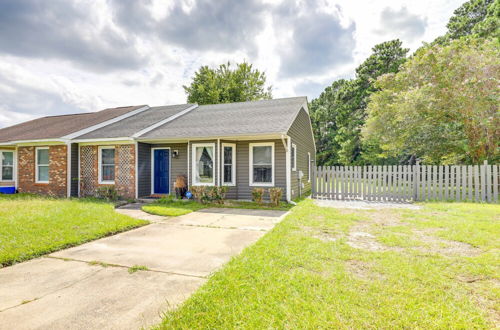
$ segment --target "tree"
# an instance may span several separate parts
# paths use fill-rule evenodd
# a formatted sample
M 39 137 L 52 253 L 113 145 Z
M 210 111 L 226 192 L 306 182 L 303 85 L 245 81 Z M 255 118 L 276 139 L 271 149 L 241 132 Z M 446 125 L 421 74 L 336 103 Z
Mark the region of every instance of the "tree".
M 338 128 L 336 110 L 341 106 L 339 98 L 339 90 L 343 88 L 349 81 L 342 79 L 332 82 L 332 85 L 326 88 L 317 99 L 312 99 L 310 106 L 311 120 L 315 137 L 317 150 L 317 163 L 320 165 L 337 165 L 341 162 L 338 158 L 338 154 L 340 147 L 335 138 Z
M 321 165 L 345 165 L 360 164 L 364 163 L 363 154 L 363 146 L 361 142 L 361 129 L 365 122 L 367 101 L 370 94 L 377 90 L 372 84 L 382 74 L 398 71 L 399 66 L 405 61 L 408 49 L 402 48 L 401 40 L 393 40 L 379 44 L 372 48 L 373 53 L 356 69 L 356 78 L 352 80 L 338 80 L 325 90 L 318 99 L 312 101 L 310 106 L 315 128 L 316 143 L 319 153 L 317 162 Z
M 486 17 L 481 21 L 475 25 L 472 32 L 480 37 L 486 38 L 490 37 L 499 39 L 500 35 L 500 0 L 495 1 L 489 5 L 487 10 Z
M 452 41 L 447 46 L 435 45 L 418 50 L 414 56 L 406 62 L 398 73 L 387 74 L 379 78 L 375 86 L 380 89 L 371 96 L 367 111 L 369 116 L 363 132 L 364 140 L 379 141 L 383 157 L 394 155 L 406 150 L 430 164 L 478 163 L 486 159 L 492 162 L 499 162 L 500 120 L 499 105 L 500 49 L 495 41 L 471 38 Z
M 212 104 L 251 101 L 265 99 L 270 99 L 272 96 L 272 86 L 265 88 L 266 78 L 265 73 L 253 68 L 251 64 L 244 62 L 236 65 L 236 67 L 233 71 L 229 62 L 221 65 L 215 69 L 203 65 L 196 73 L 189 86 L 183 86 L 187 96 L 187 102 L 191 103 L 206 104 Z
M 444 36 L 438 37 L 435 41 L 435 43 L 444 44 L 457 39 L 468 36 L 475 35 L 483 37 L 499 37 L 499 22 L 500 0 L 471 0 L 466 2 L 461 6 L 455 10 L 447 25 L 448 32 Z

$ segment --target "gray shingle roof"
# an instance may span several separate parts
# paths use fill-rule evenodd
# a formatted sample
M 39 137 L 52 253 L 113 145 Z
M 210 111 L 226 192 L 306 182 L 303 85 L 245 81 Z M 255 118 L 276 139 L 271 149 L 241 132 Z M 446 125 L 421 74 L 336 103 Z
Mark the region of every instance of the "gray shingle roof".
M 233 103 L 210 105 L 202 105 L 179 118 L 171 122 L 165 124 L 139 137 L 141 138 L 154 139 L 209 137 L 226 136 L 276 134 L 286 133 L 301 108 L 308 100 L 304 97 L 287 98 L 248 102 Z
M 103 127 L 96 130 L 80 136 L 76 139 L 90 139 L 109 138 L 130 137 L 134 134 L 160 121 L 170 117 L 184 110 L 193 105 L 194 104 L 183 104 L 179 105 L 152 107 L 144 111 L 115 123 Z
M 12 126 L 0 129 L 0 142 L 16 141 L 23 140 L 34 140 L 56 138 L 60 138 L 64 136 L 125 114 L 131 111 L 144 107 L 144 105 L 138 106 L 131 106 L 105 109 L 101 111 L 77 114 L 67 115 L 51 116 L 39 118 Z

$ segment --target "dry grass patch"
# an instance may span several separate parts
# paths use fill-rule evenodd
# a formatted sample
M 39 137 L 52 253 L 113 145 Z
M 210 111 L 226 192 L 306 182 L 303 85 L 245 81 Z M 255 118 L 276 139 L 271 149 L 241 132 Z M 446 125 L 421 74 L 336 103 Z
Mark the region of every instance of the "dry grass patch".
M 347 271 L 352 274 L 356 277 L 365 281 L 382 280 L 387 279 L 384 275 L 374 269 L 374 263 L 360 260 L 351 259 L 346 261 L 345 264 Z

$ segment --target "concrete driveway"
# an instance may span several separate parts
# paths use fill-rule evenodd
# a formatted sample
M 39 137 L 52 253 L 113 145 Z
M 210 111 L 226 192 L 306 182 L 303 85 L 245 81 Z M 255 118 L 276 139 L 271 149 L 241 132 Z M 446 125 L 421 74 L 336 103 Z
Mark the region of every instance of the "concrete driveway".
M 275 211 L 228 209 L 206 209 L 176 218 L 155 218 L 154 223 L 140 228 L 54 253 L 48 256 L 0 269 L 0 329 L 135 329 L 156 324 L 161 320 L 161 313 L 180 304 L 205 282 L 208 276 L 248 246 L 256 241 L 281 220 L 285 212 Z M 129 266 L 146 266 L 148 270 L 129 273 Z M 136 211 L 134 216 L 140 217 L 141 213 Z

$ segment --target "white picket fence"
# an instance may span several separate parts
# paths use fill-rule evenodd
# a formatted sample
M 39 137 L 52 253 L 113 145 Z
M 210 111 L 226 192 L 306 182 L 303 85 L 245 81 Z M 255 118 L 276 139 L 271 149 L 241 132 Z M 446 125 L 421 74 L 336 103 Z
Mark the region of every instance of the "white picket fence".
M 318 199 L 349 200 L 385 201 L 402 202 L 437 200 L 442 201 L 450 200 L 498 203 L 499 179 L 499 165 L 488 165 L 486 161 L 483 165 L 451 165 L 447 166 L 425 165 L 363 166 L 312 166 L 312 197 Z

